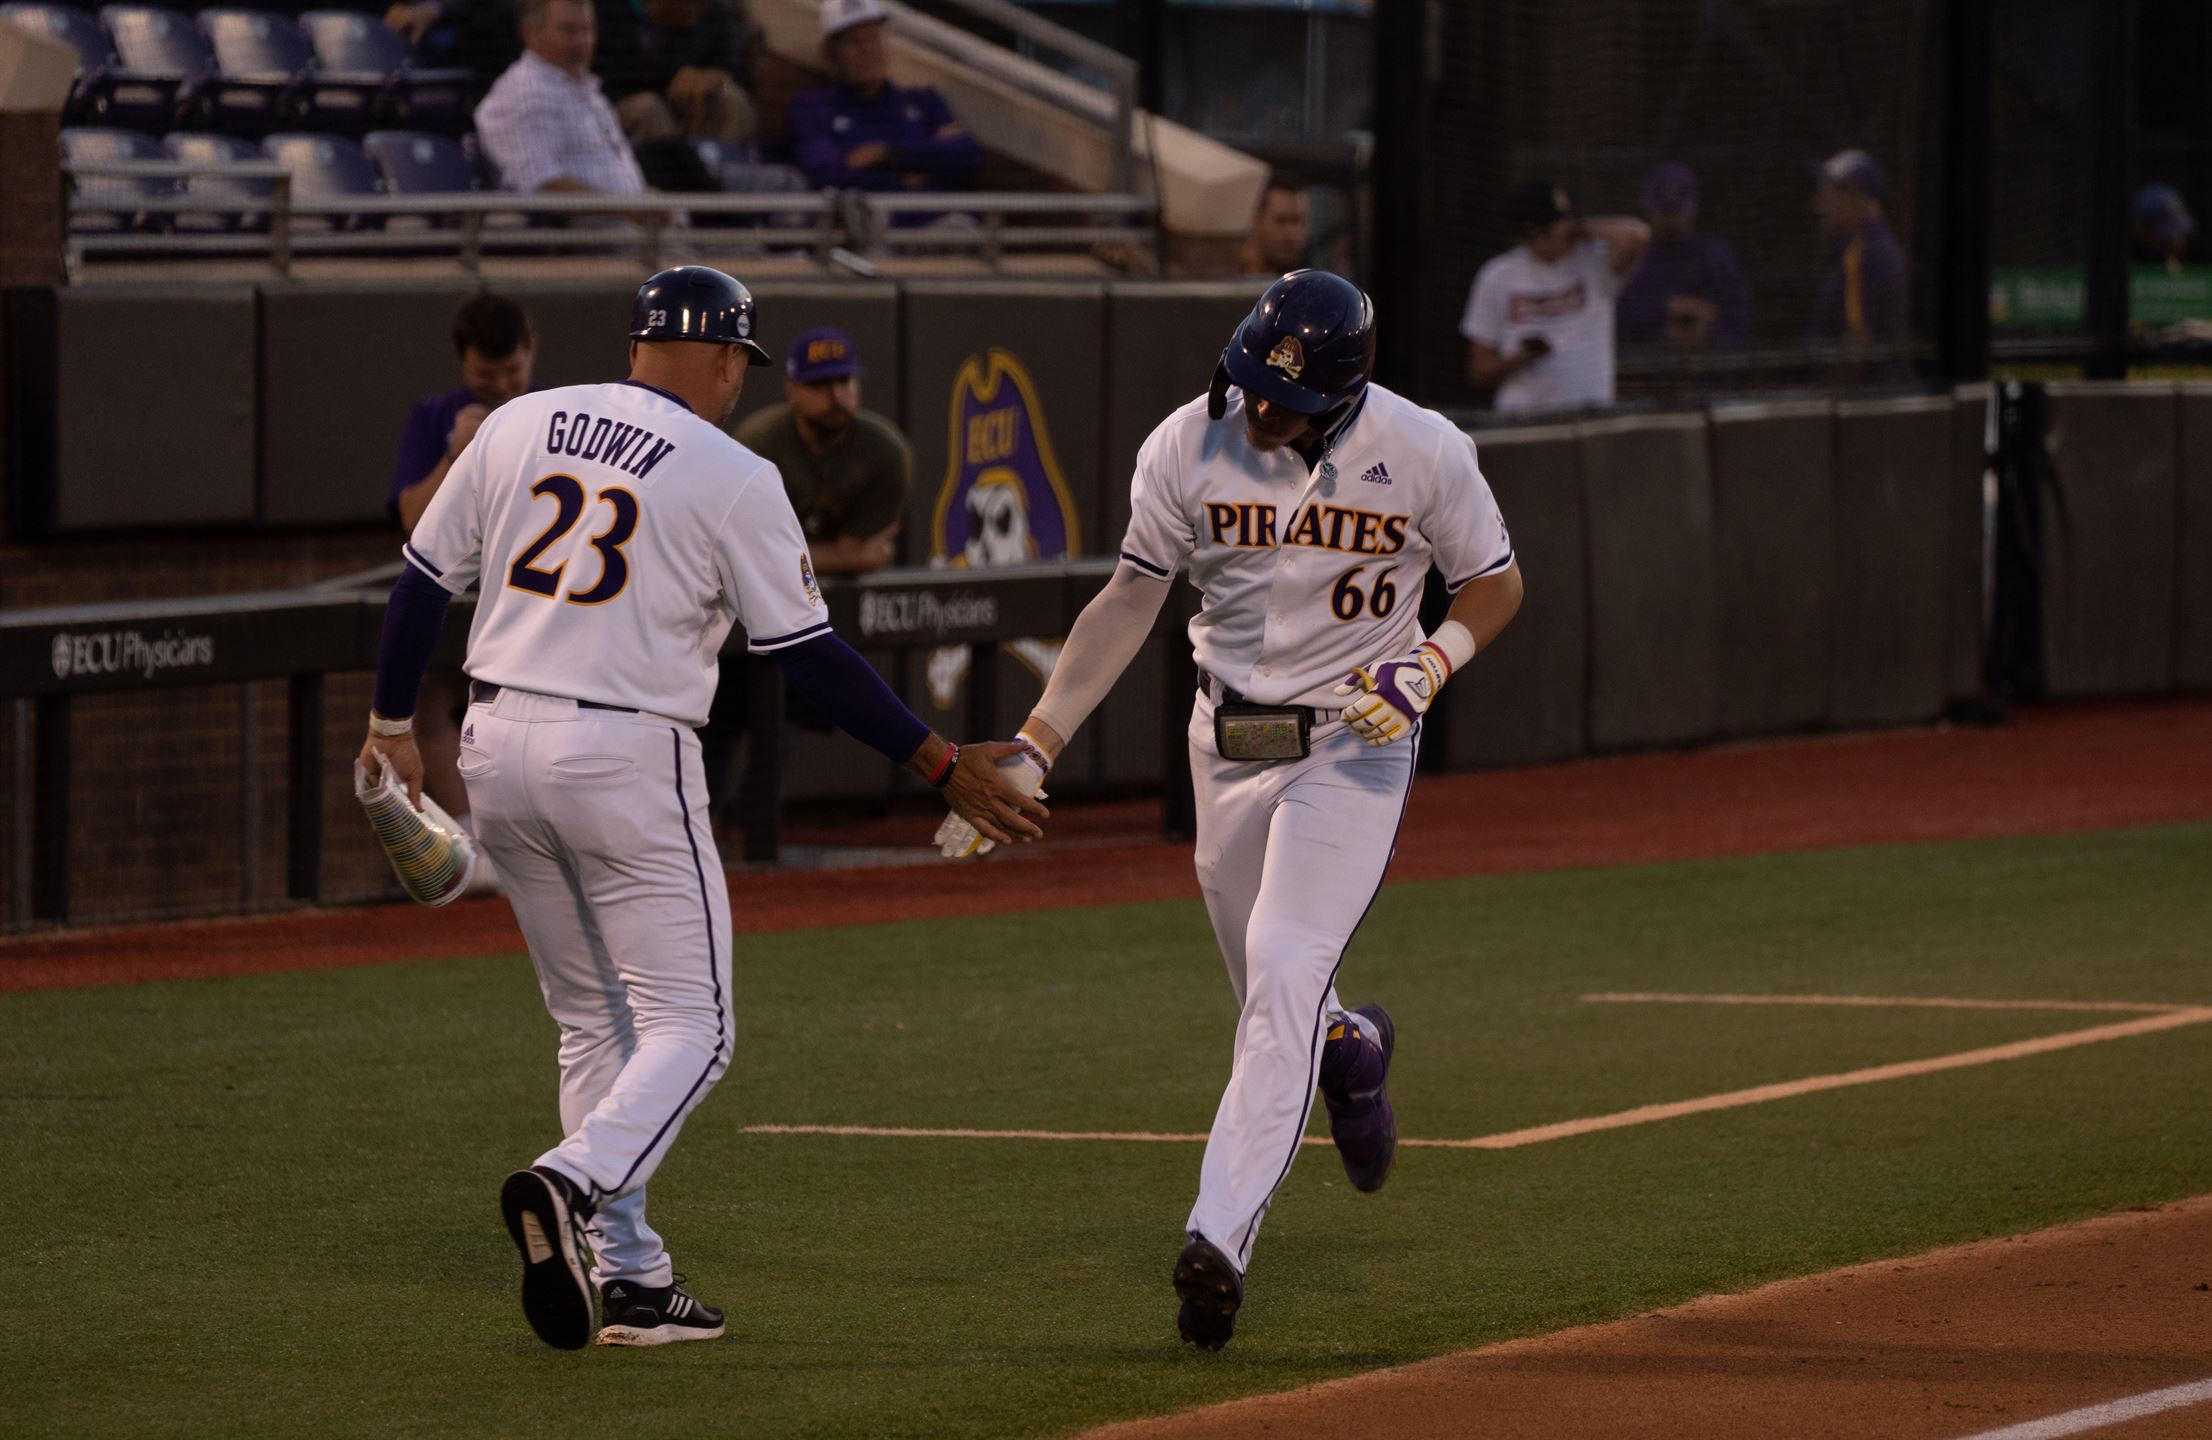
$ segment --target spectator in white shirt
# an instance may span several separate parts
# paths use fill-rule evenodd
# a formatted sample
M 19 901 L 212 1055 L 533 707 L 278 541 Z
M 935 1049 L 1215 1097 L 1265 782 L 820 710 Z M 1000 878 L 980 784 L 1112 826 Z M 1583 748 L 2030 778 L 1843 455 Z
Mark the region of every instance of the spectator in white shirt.
M 1549 181 L 1533 181 L 1516 191 L 1512 215 L 1523 242 L 1483 264 L 1471 288 L 1460 331 L 1469 342 L 1468 378 L 1477 388 L 1496 388 L 1494 407 L 1500 411 L 1564 409 L 1611 404 L 1615 394 L 1615 300 L 1642 258 L 1650 236 L 1648 224 L 1634 217 L 1580 217 L 1566 191 Z
M 596 41 L 595 14 L 589 0 L 521 0 L 520 16 L 524 53 L 498 78 L 474 114 L 478 138 L 498 168 L 504 188 L 518 192 L 640 194 L 648 188 L 616 112 L 590 70 Z

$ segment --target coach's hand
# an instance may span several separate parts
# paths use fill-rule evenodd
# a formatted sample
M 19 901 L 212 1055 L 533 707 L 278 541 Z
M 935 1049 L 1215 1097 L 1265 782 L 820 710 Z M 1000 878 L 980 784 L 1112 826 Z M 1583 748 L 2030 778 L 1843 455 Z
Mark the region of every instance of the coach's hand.
M 962 746 L 952 775 L 943 788 L 955 816 L 964 819 L 983 839 L 1000 844 L 1024 843 L 1042 837 L 1042 829 L 1033 821 L 1049 818 L 1049 812 L 1036 796 L 1042 772 L 1025 788 L 1019 774 L 1009 773 L 1008 761 L 1016 762 L 1011 769 L 1021 771 L 1021 761 L 1037 751 L 1025 741 L 980 743 Z
M 995 762 L 999 778 L 1009 790 L 1024 797 L 1045 798 L 1042 786 L 1052 764 L 1043 751 L 1023 735 L 1011 743 L 1011 752 Z M 942 822 L 933 839 L 944 858 L 957 859 L 986 854 L 995 848 L 995 841 L 980 834 L 977 827 L 956 810 Z
M 1449 663 L 1432 644 L 1425 642 L 1408 655 L 1355 670 L 1333 693 L 1353 697 L 1340 714 L 1352 731 L 1373 745 L 1382 746 L 1410 734 L 1421 716 L 1428 710 L 1450 673 Z
M 411 733 L 398 736 L 381 736 L 371 732 L 356 760 L 372 778 L 381 774 L 380 758 L 389 760 L 395 775 L 404 784 L 411 805 L 417 810 L 421 810 L 421 795 L 424 767 L 415 738 Z

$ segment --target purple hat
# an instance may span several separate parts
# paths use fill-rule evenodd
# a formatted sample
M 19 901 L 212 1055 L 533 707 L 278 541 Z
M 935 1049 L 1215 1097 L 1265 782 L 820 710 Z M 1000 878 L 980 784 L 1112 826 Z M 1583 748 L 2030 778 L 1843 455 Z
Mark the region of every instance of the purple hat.
M 857 375 L 861 370 L 854 345 L 847 333 L 833 327 L 818 327 L 804 332 L 792 343 L 787 360 L 787 375 L 791 380 L 809 384 Z
M 2138 191 L 2131 202 L 2131 222 L 2168 242 L 2193 235 L 2197 227 L 2181 195 L 2170 185 L 2160 183 L 2147 185 Z
M 1667 161 L 1653 165 L 1643 177 L 1640 194 L 1641 205 L 1647 214 L 1672 216 L 1687 214 L 1695 210 L 1697 205 L 1697 184 L 1694 174 L 1686 164 L 1678 161 Z
M 1840 151 L 1814 167 L 1819 179 L 1853 191 L 1872 199 L 1880 199 L 1886 186 L 1886 170 L 1864 150 L 1854 148 Z

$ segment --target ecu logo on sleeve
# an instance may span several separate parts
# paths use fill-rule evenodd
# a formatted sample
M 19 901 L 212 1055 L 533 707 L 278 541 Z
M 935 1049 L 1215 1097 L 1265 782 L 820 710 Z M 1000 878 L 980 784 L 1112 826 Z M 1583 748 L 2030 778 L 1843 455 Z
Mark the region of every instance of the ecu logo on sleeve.
M 1295 335 L 1285 335 L 1270 352 L 1266 362 L 1269 367 L 1279 370 L 1289 378 L 1296 379 L 1304 368 L 1302 346 Z
M 803 590 L 812 604 L 820 605 L 824 602 L 809 555 L 802 553 L 799 559 L 799 571 Z

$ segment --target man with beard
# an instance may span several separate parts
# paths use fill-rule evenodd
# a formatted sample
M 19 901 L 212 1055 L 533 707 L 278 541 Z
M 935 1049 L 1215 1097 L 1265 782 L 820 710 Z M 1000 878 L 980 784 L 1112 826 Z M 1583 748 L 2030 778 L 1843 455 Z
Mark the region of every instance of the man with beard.
M 817 576 L 866 574 L 892 563 L 912 472 L 912 452 L 903 436 L 884 418 L 860 407 L 862 369 L 848 333 L 822 326 L 800 334 L 787 353 L 784 403 L 767 406 L 739 423 L 731 433 L 744 446 L 775 464 L 804 532 Z M 711 803 L 718 819 L 731 798 L 730 763 L 748 719 L 747 665 L 725 666 L 708 723 L 701 731 Z M 826 728 L 810 708 L 793 696 L 790 718 L 812 728 Z
M 912 473 L 912 452 L 902 435 L 884 418 L 860 407 L 861 367 L 851 338 L 841 330 L 822 326 L 799 335 L 787 355 L 784 404 L 768 406 L 743 420 L 732 433 L 740 443 L 776 464 L 806 534 L 817 575 L 862 574 L 890 564 Z

